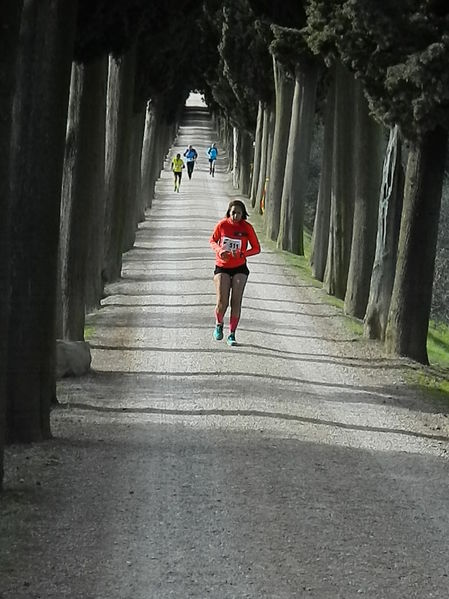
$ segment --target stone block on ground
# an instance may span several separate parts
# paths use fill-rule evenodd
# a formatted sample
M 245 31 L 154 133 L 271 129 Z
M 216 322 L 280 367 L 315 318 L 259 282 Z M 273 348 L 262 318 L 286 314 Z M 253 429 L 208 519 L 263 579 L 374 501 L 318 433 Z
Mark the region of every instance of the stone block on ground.
M 56 376 L 58 379 L 72 376 L 74 377 L 81 376 L 89 372 L 91 363 L 91 353 L 89 344 L 84 341 L 76 341 L 62 340 L 58 339 L 56 350 Z

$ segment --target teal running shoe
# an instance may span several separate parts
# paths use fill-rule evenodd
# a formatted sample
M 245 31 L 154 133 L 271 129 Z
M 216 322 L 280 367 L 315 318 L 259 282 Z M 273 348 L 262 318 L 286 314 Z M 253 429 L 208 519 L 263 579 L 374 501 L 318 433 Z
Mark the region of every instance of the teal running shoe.
M 215 340 L 222 340 L 223 338 L 223 324 L 216 324 L 213 334 Z
M 237 345 L 236 339 L 235 338 L 235 334 L 231 332 L 227 338 L 227 343 L 229 346 L 233 346 Z

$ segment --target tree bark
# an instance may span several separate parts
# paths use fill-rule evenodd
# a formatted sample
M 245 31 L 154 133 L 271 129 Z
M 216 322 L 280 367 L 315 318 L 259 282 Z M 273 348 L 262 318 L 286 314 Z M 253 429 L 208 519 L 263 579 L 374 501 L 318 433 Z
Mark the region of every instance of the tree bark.
M 408 157 L 405 182 L 404 200 L 398 249 L 398 257 L 386 333 L 386 348 L 388 353 L 406 356 L 424 364 L 429 363 L 426 349 L 431 300 L 438 226 L 448 136 L 448 132 L 440 127 L 424 135 L 423 140 L 411 143 Z
M 268 187 L 270 179 L 271 158 L 272 156 L 274 135 L 275 119 L 275 113 L 272 107 L 268 107 L 267 110 L 266 139 L 263 148 L 263 152 L 261 160 L 261 175 L 259 179 L 258 196 L 257 200 L 259 213 L 264 215 L 266 191 Z
M 324 282 L 324 287 L 328 293 L 341 299 L 345 297 L 351 247 L 354 201 L 354 187 L 353 183 L 354 169 L 353 135 L 354 119 L 354 76 L 339 63 L 336 63 L 336 70 L 335 115 L 334 120 L 333 151 L 333 161 L 331 195 L 330 231 L 327 261 Z
M 323 145 L 320 180 L 311 245 L 311 267 L 313 276 L 319 281 L 323 281 L 327 262 L 330 228 L 331 197 L 332 181 L 333 146 L 334 124 L 335 100 L 335 77 L 333 76 L 327 92 L 325 112 Z
M 369 114 L 369 107 L 360 82 L 356 82 L 355 91 L 354 166 L 354 180 L 355 186 L 353 230 L 350 261 L 344 307 L 345 312 L 360 319 L 364 317 L 368 301 L 369 288 L 375 252 L 376 242 L 378 202 L 382 176 L 382 158 L 385 152 L 384 133 L 384 128 L 376 122 Z
M 268 156 L 268 148 L 270 128 L 270 116 L 274 112 L 265 104 L 263 114 L 262 132 L 261 145 L 261 149 L 260 166 L 258 178 L 258 184 L 256 192 L 256 199 L 255 204 L 259 212 L 261 212 L 261 200 L 265 183 L 268 176 L 269 165 Z
M 252 146 L 252 137 L 244 130 L 240 130 L 240 137 L 239 151 L 240 161 L 240 170 L 239 185 L 240 193 L 245 196 L 248 196 L 250 192 L 250 178 Z
M 373 339 L 384 340 L 394 278 L 403 199 L 404 183 L 404 176 L 401 158 L 401 145 L 398 135 L 398 127 L 390 129 L 390 135 L 384 159 L 382 181 L 379 200 L 376 247 L 374 263 L 371 276 L 369 298 L 364 321 L 364 336 Z
M 103 208 L 104 181 L 105 81 L 104 59 L 87 66 L 74 63 L 72 67 L 71 89 L 67 130 L 61 205 L 60 264 L 62 320 L 62 338 L 68 340 L 84 340 L 84 333 L 88 276 L 88 255 L 91 238 L 91 228 L 99 226 L 92 221 L 98 215 L 97 202 Z
M 12 130 L 11 195 L 13 199 L 12 224 L 11 312 L 9 334 L 7 435 L 10 441 L 30 442 L 50 437 L 50 404 L 55 398 L 55 335 L 57 262 L 62 174 L 71 67 L 76 20 L 77 3 L 71 0 L 25 0 L 23 7 L 17 68 L 17 89 L 14 102 Z
M 133 113 L 130 122 L 130 135 L 129 170 L 128 181 L 129 179 L 128 194 L 128 208 L 126 215 L 123 252 L 130 250 L 133 247 L 136 236 L 136 232 L 140 218 L 139 209 L 139 191 L 141 184 L 140 180 L 141 172 L 140 168 L 142 152 L 142 148 L 145 120 L 145 111 L 143 106 L 141 111 Z
M 303 235 L 305 198 L 307 189 L 310 155 L 313 136 L 315 106 L 318 72 L 316 68 L 300 71 L 298 66 L 296 73 L 289 138 L 281 203 L 280 226 L 277 244 L 281 249 L 286 250 L 295 254 L 304 255 L 304 240 Z
M 140 215 L 143 220 L 145 216 L 145 210 L 151 208 L 154 195 L 155 175 L 154 161 L 156 160 L 155 154 L 156 150 L 156 135 L 158 123 L 158 109 L 157 102 L 152 100 L 147 106 L 143 144 L 142 145 L 142 155 L 141 164 Z
M 275 77 L 276 105 L 276 112 L 274 136 L 270 168 L 270 176 L 266 201 L 265 216 L 265 227 L 268 238 L 276 241 L 279 233 L 282 192 L 287 154 L 287 149 L 291 116 L 294 85 L 293 79 L 289 78 L 281 64 L 273 58 L 273 65 Z
M 264 120 L 264 105 L 262 101 L 259 101 L 258 108 L 256 127 L 254 149 L 252 174 L 251 183 L 250 198 L 252 209 L 256 206 L 257 191 L 260 172 L 260 168 L 262 149 L 263 122 Z
M 3 4 L 2 15 L 2 34 L 0 38 L 0 154 L 2 158 L 0 162 L 0 209 L 2 216 L 0 223 L 0 287 L 3 291 L 0 295 L 0 492 L 2 488 L 4 471 L 3 462 L 6 428 L 6 404 L 8 345 L 9 293 L 5 292 L 10 288 L 10 218 L 11 204 L 10 185 L 11 133 L 12 109 L 16 77 L 16 59 L 17 53 L 21 11 L 23 2 L 15 0 L 8 0 Z
M 104 274 L 107 282 L 112 282 L 119 279 L 121 275 L 122 257 L 124 241 L 126 212 L 128 208 L 129 194 L 129 176 L 130 119 L 133 103 L 134 78 L 135 70 L 135 50 L 133 49 L 117 60 L 110 56 L 107 101 L 106 136 L 106 232 L 105 249 L 106 249 Z
M 156 116 L 154 132 L 154 143 L 151 156 L 151 176 L 153 192 L 153 198 L 154 196 L 155 184 L 160 176 L 161 170 L 163 167 L 164 145 L 165 125 L 163 117 L 156 112 Z
M 85 305 L 87 311 L 99 307 L 104 285 L 103 275 L 105 244 L 104 226 L 105 220 L 105 141 L 106 119 L 106 100 L 108 69 L 108 57 L 104 56 L 94 63 L 85 65 L 84 98 L 86 107 L 90 105 L 90 112 L 85 112 L 85 121 L 81 123 L 83 129 L 90 131 L 89 148 L 84 150 L 91 163 L 86 164 L 86 177 L 89 183 L 88 192 L 91 198 L 90 219 L 87 263 Z
M 232 165 L 232 181 L 234 189 L 237 189 L 239 185 L 240 175 L 240 159 L 239 150 L 241 133 L 240 130 L 233 126 L 233 145 L 232 143 L 233 150 L 232 154 L 233 158 Z
M 234 142 L 233 130 L 233 126 L 232 126 L 227 119 L 225 122 L 225 143 L 229 153 L 229 170 L 232 171 L 235 159 Z

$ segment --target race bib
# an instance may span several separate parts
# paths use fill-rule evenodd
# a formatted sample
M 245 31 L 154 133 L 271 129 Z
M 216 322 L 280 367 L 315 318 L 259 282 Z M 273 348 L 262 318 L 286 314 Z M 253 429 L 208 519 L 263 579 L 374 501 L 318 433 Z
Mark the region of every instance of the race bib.
M 237 251 L 241 250 L 242 244 L 242 240 L 240 239 L 235 239 L 226 237 L 222 237 L 222 248 L 227 251 Z

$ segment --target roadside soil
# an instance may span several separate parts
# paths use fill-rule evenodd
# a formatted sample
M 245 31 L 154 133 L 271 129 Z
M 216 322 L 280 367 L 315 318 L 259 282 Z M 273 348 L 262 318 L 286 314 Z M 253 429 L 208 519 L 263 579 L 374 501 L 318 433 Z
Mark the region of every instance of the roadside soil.
M 250 272 L 235 348 L 213 340 L 213 255 L 207 243 L 216 221 L 224 215 L 231 194 L 228 157 L 220 146 L 215 178 L 209 176 L 206 149 L 216 137 L 206 113 L 191 109 L 186 114 L 157 186 L 153 207 L 139 226 L 135 246 L 124 256 L 122 280 L 108 286 L 101 309 L 87 317 L 94 363 L 88 376 L 58 381 L 59 406 L 52 413 L 53 439 L 48 442 L 7 448 L 5 490 L 0 503 L 0 599 L 194 599 L 389 598 L 444 598 L 448 596 L 449 500 L 447 406 L 406 385 L 407 372 L 419 368 L 409 361 L 384 357 L 381 346 L 352 334 L 339 310 L 324 301 L 323 291 L 302 280 L 280 253 L 263 246 L 262 254 L 249 260 Z M 168 159 L 191 143 L 200 155 L 191 180 L 184 173 L 180 192 L 175 194 Z

